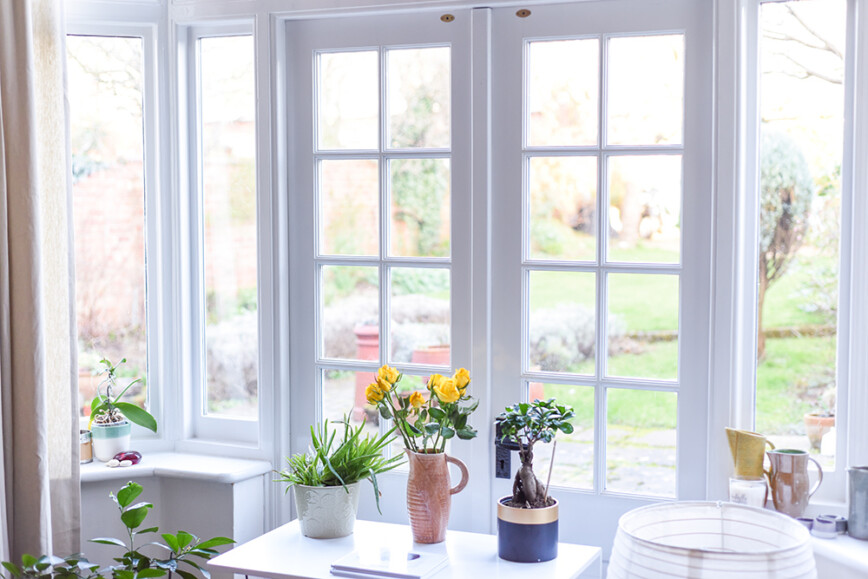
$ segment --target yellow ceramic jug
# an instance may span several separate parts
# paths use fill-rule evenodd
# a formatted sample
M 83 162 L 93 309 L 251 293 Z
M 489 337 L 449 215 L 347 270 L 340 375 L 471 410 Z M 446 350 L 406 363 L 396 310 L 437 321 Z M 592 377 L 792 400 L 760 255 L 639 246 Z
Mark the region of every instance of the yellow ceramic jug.
M 764 473 L 763 464 L 767 444 L 774 450 L 774 444 L 761 434 L 749 431 L 726 427 L 726 431 L 735 469 L 735 475 L 741 477 L 763 477 Z

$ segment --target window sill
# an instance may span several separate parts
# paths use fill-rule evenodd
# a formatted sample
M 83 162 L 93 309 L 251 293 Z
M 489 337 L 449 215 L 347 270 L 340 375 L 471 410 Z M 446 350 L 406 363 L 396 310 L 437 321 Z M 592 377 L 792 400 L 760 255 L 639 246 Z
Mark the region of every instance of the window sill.
M 845 575 L 836 575 L 841 579 L 845 577 L 868 577 L 868 541 L 856 539 L 843 534 L 836 539 L 829 540 L 812 537 L 812 545 L 818 564 L 818 570 L 823 563 L 827 562 L 835 566 L 836 570 L 845 570 Z M 846 573 L 846 571 L 854 571 L 852 575 Z
M 81 484 L 119 479 L 130 480 L 137 478 L 153 476 L 172 478 L 194 479 L 222 483 L 233 484 L 262 475 L 272 470 L 272 465 L 265 461 L 168 452 L 143 453 L 142 461 L 138 464 L 127 467 L 108 468 L 104 463 L 95 460 L 91 463 L 81 465 Z

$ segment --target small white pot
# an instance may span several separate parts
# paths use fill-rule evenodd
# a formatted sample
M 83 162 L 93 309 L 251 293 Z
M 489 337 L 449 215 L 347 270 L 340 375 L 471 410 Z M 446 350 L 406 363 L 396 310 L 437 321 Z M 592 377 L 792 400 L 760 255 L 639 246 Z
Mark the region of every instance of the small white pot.
M 102 462 L 106 462 L 112 459 L 118 453 L 130 450 L 131 428 L 131 423 L 128 421 L 120 423 L 108 424 L 102 424 L 92 423 L 91 428 L 93 449 L 93 453 L 96 458 Z
M 315 487 L 300 485 L 294 485 L 296 506 L 302 533 L 306 537 L 322 539 L 343 537 L 352 534 L 358 508 L 360 483 L 357 482 L 346 486 L 326 487 Z

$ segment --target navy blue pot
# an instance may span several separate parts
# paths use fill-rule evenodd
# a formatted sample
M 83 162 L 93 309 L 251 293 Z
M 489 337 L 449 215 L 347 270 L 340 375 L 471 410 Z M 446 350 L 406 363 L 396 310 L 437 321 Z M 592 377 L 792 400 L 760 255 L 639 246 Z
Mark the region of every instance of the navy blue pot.
M 500 499 L 497 506 L 498 542 L 498 554 L 501 559 L 517 562 L 540 562 L 552 560 L 557 557 L 558 530 L 558 504 L 556 500 L 552 506 L 540 509 L 521 509 L 504 505 L 513 497 L 507 496 Z

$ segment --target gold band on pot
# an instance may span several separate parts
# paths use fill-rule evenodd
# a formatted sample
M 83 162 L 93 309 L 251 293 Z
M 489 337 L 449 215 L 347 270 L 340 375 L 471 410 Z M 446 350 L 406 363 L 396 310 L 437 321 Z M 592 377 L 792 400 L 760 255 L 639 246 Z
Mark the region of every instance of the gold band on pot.
M 506 522 L 518 524 L 533 525 L 538 525 L 547 524 L 558 520 L 558 503 L 557 501 L 551 506 L 543 508 L 532 509 L 526 508 L 515 508 L 504 505 L 503 501 L 512 497 L 508 496 L 500 499 L 497 505 L 497 514 L 498 518 Z

